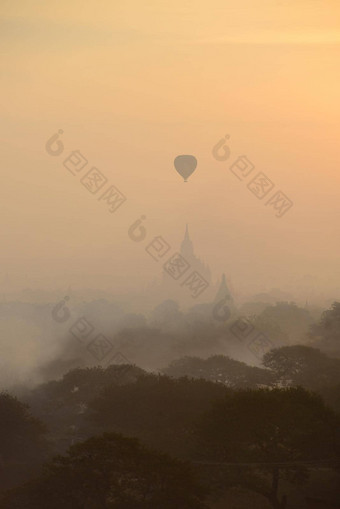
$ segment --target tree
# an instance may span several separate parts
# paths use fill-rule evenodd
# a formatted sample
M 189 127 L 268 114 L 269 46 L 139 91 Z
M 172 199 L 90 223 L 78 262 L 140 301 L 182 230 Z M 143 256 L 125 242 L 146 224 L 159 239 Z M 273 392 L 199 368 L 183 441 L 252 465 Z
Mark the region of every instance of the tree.
M 35 509 L 39 508 L 60 509 L 123 509 L 152 509 L 156 508 L 169 509 L 208 509 L 204 503 L 205 489 L 197 482 L 189 465 L 166 455 L 145 448 L 137 439 L 127 438 L 117 434 L 111 433 L 97 437 L 93 437 L 70 448 L 66 456 L 58 456 L 48 464 L 43 475 L 38 479 L 8 493 L 0 503 L 1 509 Z
M 143 375 L 136 382 L 122 386 L 113 385 L 105 389 L 92 403 L 90 407 L 93 411 L 93 419 L 96 424 L 98 431 L 110 431 L 123 432 L 127 435 L 136 436 L 152 447 L 181 456 L 189 455 L 192 442 L 194 423 L 204 412 L 208 410 L 214 400 L 222 397 L 228 390 L 225 386 L 202 380 L 190 380 L 186 378 L 172 379 L 166 376 L 150 375 Z
M 313 345 L 327 352 L 340 355 L 340 302 L 334 302 L 331 309 L 324 311 L 318 324 L 311 326 L 309 336 L 313 343 Z
M 288 343 L 289 339 L 287 334 L 284 330 L 273 317 L 269 315 L 264 315 L 263 313 L 257 316 L 250 316 L 248 320 L 252 323 L 256 330 L 260 331 L 267 336 L 274 345 L 279 346 L 285 345 Z
M 340 383 L 340 360 L 329 357 L 325 354 L 316 349 L 307 346 L 299 345 L 286 347 L 271 350 L 264 355 L 263 362 L 264 366 L 273 371 L 278 380 L 286 380 L 292 385 L 301 385 L 309 389 L 318 390 L 323 387 Z
M 258 316 L 259 324 L 259 329 L 262 321 L 265 323 L 270 322 L 275 323 L 278 328 L 282 331 L 282 340 L 287 334 L 287 340 L 283 343 L 301 343 L 302 340 L 306 335 L 310 326 L 312 319 L 308 310 L 299 307 L 293 302 L 278 302 L 273 306 L 269 306 Z
M 18 479 L 23 480 L 25 469 L 27 474 L 28 465 L 32 468 L 36 467 L 43 456 L 43 450 L 46 445 L 44 441 L 44 436 L 46 429 L 43 423 L 31 415 L 28 406 L 21 402 L 16 398 L 4 392 L 0 394 L 0 466 L 1 464 L 0 486 L 3 488 L 14 482 Z
M 198 357 L 186 357 L 173 361 L 163 372 L 169 376 L 176 377 L 181 377 L 185 376 L 193 378 L 201 378 L 212 381 L 222 383 L 231 388 L 243 388 L 250 387 L 255 388 L 260 385 L 271 385 L 274 381 L 272 373 L 269 370 L 256 367 L 249 366 L 243 362 L 238 361 L 222 355 L 216 355 L 204 360 Z
M 197 457 L 200 461 L 226 463 L 226 484 L 231 485 L 239 485 L 257 492 L 265 496 L 274 509 L 285 509 L 288 497 L 280 493 L 280 480 L 284 478 L 298 484 L 307 478 L 309 464 L 337 461 L 340 453 L 339 416 L 326 406 L 320 397 L 301 388 L 288 389 L 275 389 L 249 390 L 230 393 L 222 400 L 216 403 L 212 410 L 208 412 L 197 429 L 198 443 L 197 449 L 199 453 Z
M 169 299 L 164 301 L 160 304 L 155 307 L 152 313 L 151 322 L 152 326 L 159 327 L 161 330 L 175 332 L 185 328 L 185 321 L 183 313 L 180 310 L 178 303 L 173 300 Z
M 54 445 L 54 453 L 63 453 L 73 440 L 79 438 L 84 439 L 96 433 L 90 422 L 84 419 L 89 404 L 104 388 L 113 384 L 120 385 L 134 381 L 145 371 L 133 365 L 118 364 L 111 365 L 105 369 L 99 366 L 90 368 L 79 368 L 69 371 L 59 380 L 45 383 L 32 390 L 27 399 L 34 412 L 48 425 L 50 436 Z

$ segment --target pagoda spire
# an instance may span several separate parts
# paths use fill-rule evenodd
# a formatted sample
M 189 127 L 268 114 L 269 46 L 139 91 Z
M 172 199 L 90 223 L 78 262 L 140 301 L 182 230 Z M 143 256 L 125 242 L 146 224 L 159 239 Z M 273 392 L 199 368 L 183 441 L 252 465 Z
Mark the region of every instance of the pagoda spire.
M 222 276 L 218 291 L 215 298 L 215 301 L 218 301 L 225 298 L 232 300 L 233 300 L 227 284 L 227 280 L 225 275 L 223 272 Z
M 194 251 L 192 242 L 190 238 L 189 233 L 188 224 L 186 224 L 186 228 L 184 238 L 181 244 L 181 253 L 185 258 L 189 256 L 189 258 L 194 256 Z

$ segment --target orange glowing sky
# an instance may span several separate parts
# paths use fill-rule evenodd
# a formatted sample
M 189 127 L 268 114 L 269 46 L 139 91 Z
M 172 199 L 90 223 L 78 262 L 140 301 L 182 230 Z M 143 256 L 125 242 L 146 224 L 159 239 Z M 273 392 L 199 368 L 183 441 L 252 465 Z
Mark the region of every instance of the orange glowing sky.
M 336 0 L 275 0 L 149 1 L 65 1 L 1 0 L 1 135 L 2 203 L 1 228 L 3 233 L 1 274 L 9 274 L 14 286 L 69 284 L 121 289 L 147 283 L 160 274 L 160 268 L 145 254 L 144 245 L 134 244 L 127 236 L 127 228 L 144 213 L 149 236 L 162 235 L 176 249 L 188 222 L 198 255 L 208 263 L 216 277 L 222 270 L 232 277 L 235 286 L 244 291 L 291 285 L 307 273 L 316 277 L 323 291 L 340 292 L 339 250 L 340 190 L 339 122 L 340 48 L 340 3 Z M 112 216 L 62 166 L 63 157 L 78 148 L 93 166 L 98 166 L 129 200 Z M 245 183 L 237 180 L 228 168 L 243 153 L 294 201 L 294 206 L 281 220 L 249 192 Z M 185 185 L 172 167 L 174 156 L 193 153 L 198 161 L 197 170 Z M 46 139 L 62 128 L 65 154 L 55 159 L 45 152 Z M 224 163 L 213 160 L 211 148 L 228 132 L 231 157 Z

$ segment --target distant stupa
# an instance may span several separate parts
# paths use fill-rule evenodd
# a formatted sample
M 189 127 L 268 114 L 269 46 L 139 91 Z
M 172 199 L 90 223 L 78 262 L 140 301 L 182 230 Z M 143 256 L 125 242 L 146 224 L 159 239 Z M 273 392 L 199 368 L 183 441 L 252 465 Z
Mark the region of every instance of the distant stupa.
M 226 276 L 223 274 L 222 278 L 217 284 L 212 279 L 212 275 L 209 266 L 196 255 L 193 243 L 190 237 L 188 224 L 186 225 L 183 239 L 177 252 L 182 256 L 189 265 L 189 267 L 182 276 L 178 278 L 173 278 L 164 268 L 161 283 L 152 286 L 150 289 L 152 295 L 152 299 L 156 304 L 168 299 L 177 301 L 180 306 L 188 307 L 192 307 L 198 304 L 213 304 L 217 298 L 220 300 L 228 295 L 228 300 L 233 303 L 232 295 L 228 288 Z M 192 292 L 185 283 L 186 279 L 195 272 L 197 272 L 209 285 L 197 298 L 193 298 Z M 174 249 L 173 254 L 176 254 Z
M 189 233 L 188 225 L 186 223 L 186 228 L 184 238 L 181 244 L 181 249 L 180 247 L 181 254 L 185 257 L 190 258 L 194 257 L 194 253 L 193 244 L 190 238 Z
M 193 244 L 190 238 L 189 233 L 188 225 L 186 225 L 185 235 L 180 248 L 180 253 L 190 265 L 191 269 L 196 271 L 200 274 L 207 280 L 210 285 L 211 282 L 211 272 L 209 266 L 201 261 L 195 254 Z
M 233 312 L 235 310 L 235 306 L 233 297 L 230 291 L 228 286 L 226 277 L 224 273 L 223 272 L 220 284 L 214 300 L 214 303 L 218 303 L 222 301 L 224 301 L 225 305 L 228 305 L 229 309 Z
M 232 297 L 228 287 L 226 277 L 224 273 L 222 275 L 221 282 L 216 295 L 215 300 L 215 301 L 219 301 L 224 298 L 226 298 L 232 300 Z

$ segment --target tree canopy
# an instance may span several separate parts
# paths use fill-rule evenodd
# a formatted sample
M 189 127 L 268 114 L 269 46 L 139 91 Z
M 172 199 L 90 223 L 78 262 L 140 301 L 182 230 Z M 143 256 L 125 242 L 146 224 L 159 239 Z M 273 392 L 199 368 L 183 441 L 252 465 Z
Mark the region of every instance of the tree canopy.
M 112 433 L 91 438 L 70 448 L 67 455 L 54 458 L 46 467 L 44 474 L 39 478 L 6 494 L 0 504 L 1 509 L 34 509 L 41 508 L 58 509 L 62 507 L 66 509 L 152 509 L 156 508 L 169 509 L 203 509 L 207 508 L 204 502 L 206 491 L 195 478 L 194 474 L 187 464 L 163 454 L 145 448 L 137 440 Z
M 293 482 L 300 482 L 306 478 L 309 465 L 315 462 L 321 464 L 338 461 L 340 457 L 340 436 L 339 431 L 340 421 L 338 416 L 326 406 L 320 397 L 301 388 L 290 388 L 288 389 L 271 389 L 236 391 L 228 394 L 221 400 L 216 402 L 212 410 L 205 415 L 197 430 L 198 442 L 197 451 L 199 460 L 225 463 L 230 466 L 229 477 L 230 484 L 243 485 L 264 495 L 270 502 L 273 508 L 285 508 L 286 497 L 279 499 L 279 480 L 283 477 Z

